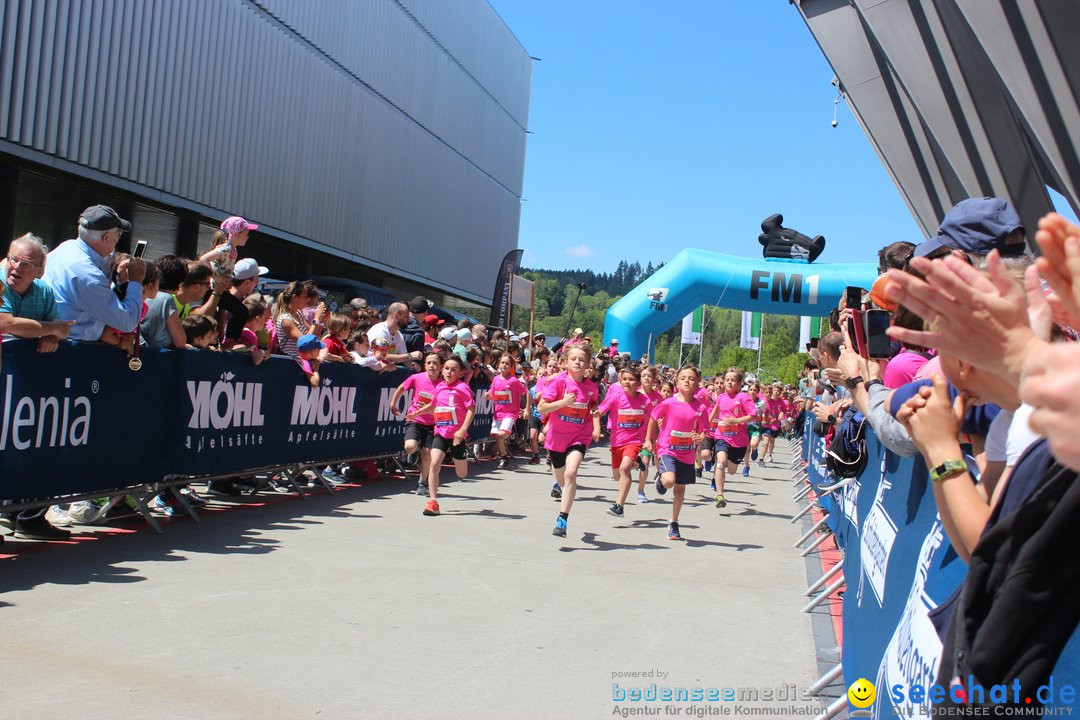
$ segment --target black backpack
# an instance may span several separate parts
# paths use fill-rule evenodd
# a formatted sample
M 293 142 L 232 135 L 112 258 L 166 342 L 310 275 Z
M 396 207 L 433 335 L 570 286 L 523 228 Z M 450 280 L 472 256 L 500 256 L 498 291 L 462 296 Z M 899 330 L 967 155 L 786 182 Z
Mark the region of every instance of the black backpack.
M 865 437 L 866 417 L 851 405 L 837 424 L 832 437 L 826 449 L 825 464 L 831 475 L 837 479 L 854 478 L 861 474 L 867 463 L 867 453 Z

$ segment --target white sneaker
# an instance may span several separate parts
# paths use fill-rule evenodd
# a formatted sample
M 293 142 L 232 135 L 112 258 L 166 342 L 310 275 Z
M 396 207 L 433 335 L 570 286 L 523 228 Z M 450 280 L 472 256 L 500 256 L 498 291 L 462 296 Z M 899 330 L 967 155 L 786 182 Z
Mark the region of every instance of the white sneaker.
M 637 496 L 638 503 L 639 503 L 643 504 L 648 503 L 648 499 L 644 493 L 639 492 Z
M 102 507 L 96 503 L 91 501 L 81 501 L 70 504 L 66 512 L 69 518 L 75 523 L 88 524 L 94 523 L 101 516 Z
M 48 510 L 45 516 L 46 521 L 56 527 L 68 527 L 75 524 L 74 519 L 70 515 L 57 505 L 53 505 Z

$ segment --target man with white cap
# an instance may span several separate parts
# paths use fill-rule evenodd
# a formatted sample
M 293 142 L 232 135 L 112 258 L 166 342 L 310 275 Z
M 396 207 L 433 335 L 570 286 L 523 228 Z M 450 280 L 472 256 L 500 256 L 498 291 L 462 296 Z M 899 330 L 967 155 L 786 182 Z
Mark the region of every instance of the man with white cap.
M 224 324 L 225 329 L 223 345 L 230 345 L 229 340 L 238 340 L 250 315 L 242 301 L 255 290 L 260 277 L 268 273 L 268 268 L 261 266 L 252 258 L 244 258 L 236 262 L 227 294 L 231 296 L 231 300 L 219 303 L 222 309 L 219 321 L 225 320 Z

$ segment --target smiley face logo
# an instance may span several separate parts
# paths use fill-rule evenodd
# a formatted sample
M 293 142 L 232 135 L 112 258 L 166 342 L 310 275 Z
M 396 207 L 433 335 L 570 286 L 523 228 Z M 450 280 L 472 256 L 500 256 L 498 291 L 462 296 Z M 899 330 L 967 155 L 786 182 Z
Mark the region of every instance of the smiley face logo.
M 876 689 L 874 685 L 864 678 L 861 678 L 850 686 L 847 693 L 850 704 L 857 708 L 866 708 L 873 704 L 876 697 Z

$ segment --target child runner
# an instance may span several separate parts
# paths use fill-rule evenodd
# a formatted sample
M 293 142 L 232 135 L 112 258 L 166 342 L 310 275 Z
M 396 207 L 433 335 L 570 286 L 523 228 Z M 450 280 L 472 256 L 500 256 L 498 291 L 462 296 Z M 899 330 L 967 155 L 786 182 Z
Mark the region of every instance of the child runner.
M 569 514 L 576 495 L 578 470 L 590 441 L 598 439 L 589 415 L 597 403 L 598 389 L 595 383 L 585 377 L 590 361 L 587 345 L 574 345 L 565 351 L 566 372 L 555 376 L 545 384 L 539 407 L 541 413 L 550 415 L 545 441 L 557 485 L 561 488 L 561 507 L 552 534 L 561 537 L 566 537 Z
M 703 440 L 708 423 L 705 406 L 694 397 L 701 379 L 700 371 L 695 366 L 683 366 L 676 376 L 677 394 L 665 400 L 652 410 L 645 441 L 645 447 L 651 450 L 658 425 L 660 429 L 655 451 L 659 459 L 659 474 L 656 480 L 656 491 L 663 496 L 671 486 L 675 488 L 672 506 L 672 518 L 668 530 L 668 539 L 681 540 L 678 519 L 685 495 L 685 486 L 696 482 L 694 463 L 696 446 Z
M 716 508 L 724 508 L 727 504 L 723 494 L 727 471 L 734 473 L 745 456 L 749 438 L 745 424 L 756 417 L 757 411 L 753 400 L 741 390 L 744 374 L 741 369 L 732 366 L 723 375 L 724 390 L 719 396 L 710 415 L 711 436 L 703 442 L 702 456 L 710 455 L 715 447 L 715 470 Z
M 755 381 L 748 384 L 747 394 L 755 405 L 755 416 L 747 425 L 750 452 L 744 455 L 743 476 L 749 477 L 751 460 L 758 460 L 758 448 L 760 444 L 762 435 L 761 418 L 764 402 L 759 395 L 759 384 Z
M 390 400 L 391 411 L 396 415 L 413 414 L 419 408 L 429 404 L 434 400 L 436 387 L 440 381 L 443 364 L 443 357 L 437 353 L 429 352 L 424 356 L 424 372 L 412 374 L 396 389 Z M 405 422 L 404 450 L 407 455 L 406 464 L 413 465 L 416 459 L 415 453 L 419 452 L 420 472 L 416 494 L 422 496 L 428 494 L 428 482 L 430 454 L 434 436 L 435 417 L 430 414 L 414 415 L 412 420 Z M 397 404 L 407 391 L 412 391 L 412 401 L 407 412 Z
M 659 392 L 659 372 L 656 366 L 649 366 L 642 371 L 641 382 L 641 389 L 648 397 L 653 408 L 658 405 L 666 398 Z M 648 475 L 648 465 L 656 465 L 655 455 L 644 449 L 639 455 L 638 465 L 639 469 L 638 492 L 638 502 L 642 504 L 647 503 L 648 499 L 645 493 L 645 486 Z
M 764 431 L 764 442 L 762 447 L 760 464 L 763 468 L 766 462 L 773 462 L 773 452 L 776 438 L 779 434 L 784 407 L 783 401 L 780 397 L 781 389 L 779 385 L 775 385 L 770 388 L 766 388 L 765 409 L 765 416 L 762 423 Z
M 436 386 L 433 401 L 406 415 L 406 421 L 414 421 L 433 412 L 435 430 L 430 453 L 428 480 L 429 499 L 423 511 L 425 516 L 438 516 L 441 512 L 437 499 L 440 472 L 444 458 L 448 454 L 453 458 L 456 473 L 459 478 L 466 478 L 468 470 L 465 440 L 475 412 L 473 394 L 469 386 L 461 381 L 464 373 L 464 363 L 455 355 L 445 359 L 442 368 L 443 381 Z
M 633 367 L 626 367 L 619 373 L 621 391 L 616 392 L 614 385 L 594 413 L 597 422 L 600 416 L 607 411 L 611 430 L 611 466 L 617 475 L 618 483 L 617 499 L 607 512 L 618 517 L 624 517 L 624 505 L 632 483 L 631 469 L 637 461 L 644 439 L 652 404 L 648 396 L 641 391 L 641 371 Z
M 517 420 L 522 415 L 521 404 L 522 397 L 527 395 L 526 387 L 515 374 L 516 359 L 509 353 L 505 353 L 498 359 L 498 374 L 492 379 L 489 392 L 494 404 L 491 433 L 496 436 L 497 453 L 499 458 L 497 469 L 509 468 L 510 458 L 506 445 L 507 438 L 512 434 Z
M 698 448 L 695 458 L 695 474 L 697 478 L 701 478 L 704 471 L 710 471 L 713 469 L 711 452 L 707 458 L 705 452 L 704 441 L 702 446 Z M 695 394 L 695 398 L 703 403 L 706 407 L 707 415 L 711 415 L 712 410 L 715 405 L 715 398 L 707 381 L 706 384 L 702 385 Z M 710 481 L 710 489 L 716 490 L 714 481 Z

